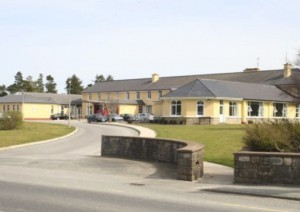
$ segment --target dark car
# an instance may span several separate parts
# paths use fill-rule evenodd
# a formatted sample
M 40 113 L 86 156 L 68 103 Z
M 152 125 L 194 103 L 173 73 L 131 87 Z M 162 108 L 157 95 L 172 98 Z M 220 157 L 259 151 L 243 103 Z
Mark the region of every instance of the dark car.
M 138 120 L 137 119 L 134 115 L 130 114 L 120 114 L 121 117 L 123 117 L 124 121 L 132 123 L 131 122 Z
M 49 117 L 53 120 L 68 119 L 68 115 L 60 113 L 55 113 L 57 114 L 53 114 Z
M 102 115 L 103 114 L 92 114 L 88 116 L 87 119 L 88 123 L 95 122 L 105 122 L 109 119 L 107 117 Z

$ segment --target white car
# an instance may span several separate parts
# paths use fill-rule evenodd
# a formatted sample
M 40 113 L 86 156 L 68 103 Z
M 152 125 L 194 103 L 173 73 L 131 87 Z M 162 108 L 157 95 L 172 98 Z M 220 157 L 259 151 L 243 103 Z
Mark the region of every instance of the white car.
M 154 120 L 154 115 L 150 113 L 138 113 L 137 115 L 136 113 L 136 118 L 138 121 L 147 122 Z

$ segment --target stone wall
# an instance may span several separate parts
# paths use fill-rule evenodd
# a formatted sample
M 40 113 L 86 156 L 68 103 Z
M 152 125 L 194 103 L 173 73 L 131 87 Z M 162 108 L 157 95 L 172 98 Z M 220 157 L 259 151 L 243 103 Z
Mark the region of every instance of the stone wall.
M 251 184 L 300 184 L 300 154 L 296 153 L 287 153 L 265 152 L 260 152 L 243 151 L 234 153 L 234 183 Z
M 139 159 L 159 161 L 178 164 L 178 179 L 181 180 L 193 181 L 203 176 L 204 145 L 174 140 L 153 138 L 130 137 L 120 136 L 110 136 L 102 135 L 101 156 L 113 156 L 130 158 Z

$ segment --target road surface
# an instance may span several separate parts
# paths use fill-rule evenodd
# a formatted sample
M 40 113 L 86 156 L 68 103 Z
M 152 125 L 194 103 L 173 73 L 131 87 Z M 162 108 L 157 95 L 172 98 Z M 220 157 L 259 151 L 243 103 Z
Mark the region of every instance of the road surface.
M 253 211 L 299 211 L 300 203 L 296 201 L 216 193 L 211 193 L 203 190 L 201 181 L 189 182 L 176 180 L 176 166 L 169 164 L 104 157 L 100 157 L 100 140 L 102 134 L 137 136 L 137 132 L 128 128 L 107 125 L 91 124 L 75 121 L 71 123 L 78 128 L 77 133 L 65 138 L 46 143 L 5 150 L 0 150 L 0 212 L 13 211 L 121 211 Z M 64 121 L 55 121 L 64 123 Z

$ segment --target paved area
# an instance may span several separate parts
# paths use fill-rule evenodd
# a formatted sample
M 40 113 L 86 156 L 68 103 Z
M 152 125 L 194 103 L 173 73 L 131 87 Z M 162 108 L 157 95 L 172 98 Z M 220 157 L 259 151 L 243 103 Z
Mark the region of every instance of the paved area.
M 228 193 L 242 195 L 258 196 L 274 198 L 285 199 L 300 201 L 300 186 L 290 185 L 242 185 L 234 184 L 233 181 L 234 172 L 233 168 L 207 162 L 204 162 L 204 174 L 203 178 L 195 182 L 199 187 L 200 190 L 211 191 L 209 192 Z M 140 136 L 145 137 L 151 137 L 155 136 L 155 132 L 149 129 L 142 127 L 138 126 L 130 125 L 130 127 L 134 127 L 140 132 Z
M 233 183 L 233 179 L 234 173 L 233 168 L 207 162 L 204 162 L 204 177 L 194 182 L 196 188 L 200 190 L 211 192 L 224 193 L 228 193 L 240 195 L 257 196 L 291 200 L 300 201 L 300 186 L 290 185 L 291 186 L 285 185 L 239 185 Z M 133 128 L 138 132 L 140 137 L 155 137 L 157 133 L 145 127 L 126 124 L 114 123 L 106 123 L 104 124 L 114 125 Z M 15 147 L 1 148 L 0 150 L 9 149 Z

